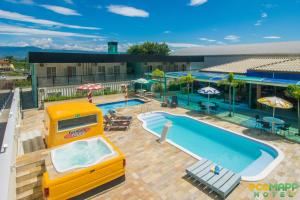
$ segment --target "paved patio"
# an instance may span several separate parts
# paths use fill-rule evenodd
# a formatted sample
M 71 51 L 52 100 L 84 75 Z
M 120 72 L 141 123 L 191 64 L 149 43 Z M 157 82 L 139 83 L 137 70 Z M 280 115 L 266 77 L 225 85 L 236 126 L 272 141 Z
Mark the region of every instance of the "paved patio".
M 119 112 L 134 117 L 133 123 L 128 131 L 120 131 L 106 132 L 105 134 L 123 151 L 127 158 L 126 181 L 121 185 L 92 199 L 124 199 L 128 200 L 135 199 L 178 199 L 182 200 L 187 199 L 220 199 L 214 193 L 210 193 L 207 189 L 197 185 L 185 177 L 185 168 L 196 161 L 194 158 L 173 146 L 167 143 L 160 144 L 156 141 L 156 137 L 142 128 L 141 123 L 136 117 L 138 113 L 157 110 L 166 110 L 173 113 L 180 114 L 187 114 L 194 117 L 226 128 L 270 143 L 282 150 L 285 155 L 284 160 L 263 180 L 259 183 L 276 183 L 295 182 L 300 183 L 300 145 L 286 140 L 278 136 L 262 134 L 258 134 L 257 130 L 247 128 L 218 119 L 207 116 L 202 116 L 195 112 L 180 108 L 173 109 L 160 107 L 160 102 L 153 101 L 141 106 L 136 106 L 120 109 Z M 24 114 L 21 130 L 24 133 L 32 130 L 43 129 L 42 121 L 43 117 L 43 111 L 31 110 L 27 110 Z M 248 189 L 248 182 L 243 182 L 226 198 L 234 200 L 255 199 L 252 192 Z M 123 99 L 123 95 L 112 95 L 94 98 L 96 103 L 102 103 L 116 101 Z M 283 199 L 276 196 L 277 197 L 265 199 Z M 285 199 L 300 199 L 300 196 L 292 198 Z M 86 101 L 85 98 L 80 100 Z

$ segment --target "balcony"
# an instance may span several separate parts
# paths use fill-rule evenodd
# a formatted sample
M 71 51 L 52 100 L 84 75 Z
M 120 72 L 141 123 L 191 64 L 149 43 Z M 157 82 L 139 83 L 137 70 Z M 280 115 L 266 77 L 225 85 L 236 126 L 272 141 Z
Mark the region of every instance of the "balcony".
M 141 77 L 134 74 L 121 74 L 117 73 L 119 74 L 104 74 L 86 75 L 66 76 L 59 76 L 43 77 L 41 76 L 37 77 L 37 87 L 52 87 L 57 86 L 74 85 L 78 85 L 88 83 L 102 83 L 115 82 L 133 80 Z

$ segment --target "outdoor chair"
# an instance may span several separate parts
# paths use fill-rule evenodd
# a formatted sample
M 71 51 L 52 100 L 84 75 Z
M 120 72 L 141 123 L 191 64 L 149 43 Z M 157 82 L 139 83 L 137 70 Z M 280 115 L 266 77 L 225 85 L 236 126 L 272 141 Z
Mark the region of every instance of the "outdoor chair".
M 218 111 L 218 107 L 216 106 L 211 106 L 210 109 L 211 111 L 216 112 Z
M 111 110 L 108 111 L 108 112 L 110 115 L 112 120 L 125 121 L 131 121 L 132 120 L 132 116 L 125 116 L 117 115 L 115 111 Z
M 206 112 L 207 109 L 205 105 L 201 104 L 202 105 L 199 105 L 201 111 Z
M 263 125 L 263 120 L 261 120 L 259 115 L 255 115 L 256 126 L 255 124 L 255 126 L 256 128 L 264 126 Z
M 287 123 L 286 123 L 283 125 L 278 127 L 279 130 L 284 132 L 288 132 L 289 135 L 289 130 L 291 125 Z M 285 135 L 285 134 L 284 133 L 284 135 Z
M 129 128 L 130 122 L 131 121 L 126 121 L 114 120 L 110 119 L 107 115 L 104 115 L 105 123 L 105 130 L 109 131 L 112 130 L 127 130 Z
M 170 105 L 172 108 L 176 108 L 178 105 L 178 100 L 177 96 L 172 96 L 172 100 L 170 104 Z
M 261 131 L 263 130 L 267 131 L 267 132 L 271 130 L 271 126 L 269 122 L 266 122 L 262 121 L 261 124 L 262 124 Z

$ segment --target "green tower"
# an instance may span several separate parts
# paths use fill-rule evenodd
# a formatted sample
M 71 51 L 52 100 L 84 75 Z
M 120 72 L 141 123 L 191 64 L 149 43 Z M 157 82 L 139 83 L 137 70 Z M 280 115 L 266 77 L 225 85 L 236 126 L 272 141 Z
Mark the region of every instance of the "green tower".
M 118 42 L 108 42 L 108 54 L 117 54 L 118 52 Z

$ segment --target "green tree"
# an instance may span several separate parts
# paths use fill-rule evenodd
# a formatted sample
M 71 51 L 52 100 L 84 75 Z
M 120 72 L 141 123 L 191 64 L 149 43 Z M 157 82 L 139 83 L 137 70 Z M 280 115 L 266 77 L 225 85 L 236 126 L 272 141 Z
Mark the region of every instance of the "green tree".
M 297 100 L 297 109 L 298 125 L 298 135 L 300 135 L 300 86 L 295 85 L 292 85 L 288 86 L 285 92 L 286 95 L 293 98 Z
M 240 80 L 236 80 L 233 73 L 229 73 L 228 78 L 225 80 L 220 80 L 218 83 L 218 85 L 227 85 L 229 88 L 229 116 L 231 117 L 233 114 L 233 100 L 232 96 L 234 95 L 234 91 L 236 91 L 234 89 L 238 87 L 246 85 L 245 84 L 245 82 Z
M 170 50 L 167 44 L 165 43 L 149 42 L 145 42 L 145 43 L 138 45 L 133 45 L 128 48 L 127 52 L 128 54 L 143 55 L 169 55 Z
M 179 81 L 180 83 L 184 83 L 187 84 L 188 96 L 188 103 L 187 105 L 191 104 L 190 103 L 190 88 L 191 84 L 195 81 L 195 78 L 190 74 L 192 73 L 188 73 L 187 76 L 184 76 L 180 77 Z
M 151 76 L 152 74 L 152 78 L 159 79 L 159 83 L 157 84 L 159 84 L 160 92 L 160 98 L 162 95 L 162 87 L 163 89 L 162 84 L 162 78 L 164 78 L 164 73 L 165 75 L 164 71 L 161 70 L 157 68 L 158 69 L 153 70 Z

